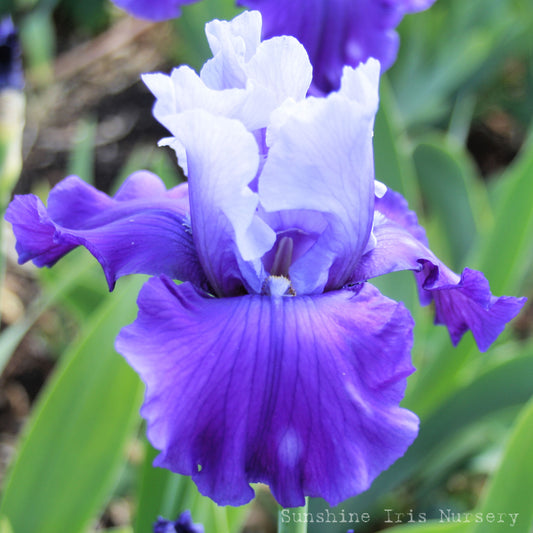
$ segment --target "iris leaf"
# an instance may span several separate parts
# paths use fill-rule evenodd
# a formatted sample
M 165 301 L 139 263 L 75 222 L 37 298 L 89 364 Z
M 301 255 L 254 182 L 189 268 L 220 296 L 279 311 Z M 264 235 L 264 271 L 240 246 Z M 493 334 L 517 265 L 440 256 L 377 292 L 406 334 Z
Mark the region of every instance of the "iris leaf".
M 531 452 L 531 444 L 533 440 L 533 398 L 523 409 L 511 434 L 499 467 L 491 480 L 487 490 L 481 502 L 477 507 L 476 511 L 484 514 L 501 512 L 517 514 L 516 531 L 525 533 L 531 531 L 533 520 L 533 456 Z M 502 530 L 502 523 L 493 522 L 477 524 L 472 529 L 472 533 L 489 533 Z
M 430 214 L 438 218 L 440 228 L 444 231 L 449 249 L 453 269 L 462 269 L 466 256 L 470 251 L 481 226 L 492 221 L 488 207 L 488 198 L 485 187 L 477 180 L 472 163 L 460 146 L 442 136 L 425 137 L 416 147 L 413 154 L 418 174 L 420 186 Z
M 63 358 L 42 395 L 29 423 L 17 457 L 9 472 L 0 513 L 9 519 L 14 531 L 38 531 L 42 533 L 73 533 L 82 532 L 103 504 L 117 478 L 118 470 L 124 462 L 124 447 L 138 418 L 137 413 L 141 399 L 141 385 L 137 377 L 113 348 L 113 342 L 120 328 L 134 318 L 136 293 L 140 284 L 137 279 L 122 283 L 120 288 L 95 314 L 81 338 Z
M 375 171 L 376 178 L 392 189 L 402 194 L 408 201 L 411 209 L 416 209 L 420 201 L 420 194 L 413 162 L 409 154 L 408 141 L 405 135 L 399 112 L 386 73 L 380 80 L 380 104 L 376 119 L 374 137 Z

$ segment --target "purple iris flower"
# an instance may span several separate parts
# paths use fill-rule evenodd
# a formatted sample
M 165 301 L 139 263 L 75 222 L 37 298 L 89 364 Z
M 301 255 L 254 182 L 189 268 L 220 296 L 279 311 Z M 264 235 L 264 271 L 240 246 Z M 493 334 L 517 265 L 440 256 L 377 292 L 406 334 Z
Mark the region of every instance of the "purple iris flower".
M 165 519 L 161 517 L 153 524 L 153 533 L 204 533 L 204 529 L 202 525 L 198 524 L 193 524 L 191 514 L 189 510 L 186 510 L 178 516 L 177 520 L 171 521 Z
M 193 3 L 199 0 L 112 0 L 114 4 L 130 13 L 136 17 L 149 20 L 161 21 L 181 16 L 180 9 L 181 5 Z
M 355 66 L 371 57 L 379 59 L 383 71 L 387 69 L 395 62 L 399 45 L 399 37 L 395 30 L 404 15 L 421 11 L 431 6 L 435 0 L 237 0 L 237 4 L 261 11 L 263 18 L 263 38 L 284 35 L 294 36 L 305 46 L 314 68 L 314 76 L 311 93 L 328 93 L 339 88 L 344 65 Z M 179 5 L 191 2 L 195 0 L 113 0 L 116 4 L 137 16 L 153 20 L 160 20 L 179 16 Z
M 261 42 L 261 15 L 247 11 L 230 22 L 213 21 L 205 28 L 213 54 L 199 75 L 184 65 L 170 74 L 146 74 L 143 79 L 156 97 L 154 115 L 172 134 L 162 142 L 175 150 L 189 182 L 167 191 L 156 176 L 143 170 L 132 175 L 112 198 L 71 176 L 51 190 L 47 208 L 33 195 L 16 197 L 5 216 L 14 226 L 20 262 L 32 260 L 39 266 L 51 265 L 74 247 L 82 244 L 100 261 L 111 288 L 119 276 L 140 272 L 154 275 L 140 291 L 138 318 L 120 333 L 115 345 L 147 385 L 142 411 L 150 442 L 161 451 L 154 464 L 193 477 L 201 492 L 222 505 L 241 505 L 253 498 L 252 482 L 265 482 L 283 507 L 302 506 L 305 496 L 323 497 L 333 505 L 368 488 L 377 475 L 401 456 L 416 437 L 419 419 L 400 405 L 412 366 L 410 359 L 413 320 L 403 305 L 384 296 L 366 280 L 395 270 L 414 270 L 424 303 L 434 300 L 438 322 L 447 325 L 454 345 L 468 328 L 484 351 L 523 306 L 524 299 L 492 296 L 483 274 L 467 269 L 458 277 L 429 250 L 424 231 L 402 197 L 374 180 L 372 142 L 373 124 L 378 102 L 379 63 L 374 60 L 343 71 L 340 89 L 324 98 L 306 97 L 313 71 L 303 45 L 288 35 Z
M 421 11 L 431 6 L 435 0 L 247 0 L 238 0 L 238 3 L 252 9 L 259 9 L 263 16 L 263 38 L 285 34 L 294 36 L 305 46 L 314 69 L 312 91 L 326 93 L 339 88 L 344 65 L 355 66 L 371 57 L 380 60 L 382 70 L 388 69 L 395 61 L 399 45 L 399 37 L 395 30 L 404 15 Z
M 4 89 L 11 88 L 22 90 L 24 86 L 24 78 L 22 64 L 20 44 L 16 30 L 10 17 L 0 18 L 0 91 Z

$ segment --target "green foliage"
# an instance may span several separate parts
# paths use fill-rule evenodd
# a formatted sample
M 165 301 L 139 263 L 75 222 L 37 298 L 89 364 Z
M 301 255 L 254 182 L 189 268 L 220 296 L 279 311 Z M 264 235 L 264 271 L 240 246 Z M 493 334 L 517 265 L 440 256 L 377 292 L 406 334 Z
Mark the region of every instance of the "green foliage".
M 113 349 L 114 340 L 121 326 L 134 315 L 135 290 L 140 286 L 136 280 L 124 284 L 119 291 L 94 313 L 80 339 L 62 359 L 59 367 L 39 401 L 5 485 L 0 515 L 6 516 L 15 531 L 26 532 L 35 531 L 55 533 L 69 533 L 82 532 L 102 505 L 115 482 L 119 470 L 124 461 L 124 447 L 136 424 L 142 389 L 136 375 Z
M 466 266 L 484 271 L 495 294 L 531 295 L 533 243 L 533 134 L 531 98 L 533 94 L 533 13 L 529 0 L 439 0 L 427 12 L 406 17 L 400 29 L 401 45 L 398 61 L 383 78 L 374 141 L 377 179 L 406 196 L 427 230 L 433 251 L 459 271 Z M 82 327 L 45 390 L 28 423 L 19 451 L 6 480 L 1 509 L 0 533 L 85 532 L 110 499 L 126 460 L 124 448 L 140 421 L 137 412 L 143 387 L 112 348 L 117 331 L 134 318 L 137 281 L 121 280 L 117 292 L 108 297 L 103 275 L 85 251 L 62 260 L 55 268 L 40 274 L 43 293 L 23 318 L 0 334 L 0 368 L 4 367 L 17 345 L 36 320 L 54 305 L 64 306 Z M 444 328 L 432 326 L 432 309 L 420 309 L 411 274 L 399 273 L 376 282 L 387 295 L 404 301 L 417 320 L 413 358 L 419 371 L 410 379 L 404 404 L 421 416 L 420 436 L 402 459 L 378 478 L 369 491 L 340 505 L 348 514 L 383 510 L 384 501 L 401 510 L 424 512 L 428 498 L 438 494 L 444 505 L 458 505 L 465 513 L 518 512 L 521 517 L 513 531 L 529 533 L 533 519 L 533 460 L 529 450 L 533 439 L 533 344 L 515 337 L 512 326 L 488 353 L 480 354 L 469 334 L 454 349 Z M 151 466 L 155 453 L 147 442 L 141 468 L 130 470 L 135 482 L 126 490 L 135 510 L 132 526 L 112 531 L 145 533 L 159 515 L 172 519 L 189 507 L 195 522 L 203 522 L 206 532 L 238 532 L 248 508 L 220 508 L 199 494 L 191 480 Z M 38 84 L 50 83 L 57 38 L 55 20 L 71 21 L 78 33 L 87 35 L 110 23 L 110 3 L 67 0 L 13 0 L 8 6 L 20 23 L 28 72 Z M 472 122 L 484 121 L 494 108 L 506 114 L 513 125 L 530 133 L 515 161 L 499 175 L 482 178 L 466 146 Z M 202 27 L 207 20 L 234 16 L 236 9 L 230 0 L 211 0 L 183 6 L 183 17 L 174 23 L 181 46 L 169 52 L 169 60 L 179 59 L 198 68 L 208 55 Z M 472 474 L 476 461 L 492 446 L 502 457 L 496 470 L 484 465 L 481 473 L 488 478 L 486 489 L 474 506 L 453 500 L 445 483 L 456 471 Z M 155 147 L 136 146 L 116 180 L 115 188 L 134 170 L 147 167 L 158 173 L 170 187 L 183 178 L 172 157 Z M 96 118 L 80 121 L 67 170 L 92 180 Z M 483 533 L 501 529 L 491 524 L 433 522 L 395 525 L 393 531 L 431 533 Z M 346 533 L 347 524 L 331 524 L 327 531 Z M 324 510 L 324 501 L 311 500 L 310 512 Z M 505 448 L 493 434 L 508 431 Z M 309 524 L 309 531 L 323 533 L 325 527 Z

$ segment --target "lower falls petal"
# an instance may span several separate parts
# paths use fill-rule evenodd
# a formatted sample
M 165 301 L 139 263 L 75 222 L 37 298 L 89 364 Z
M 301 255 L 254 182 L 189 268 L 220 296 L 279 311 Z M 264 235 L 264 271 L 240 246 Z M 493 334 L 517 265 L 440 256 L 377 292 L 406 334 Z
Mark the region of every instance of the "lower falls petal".
M 359 292 L 343 290 L 316 296 L 280 297 L 250 295 L 216 300 L 186 283 L 178 286 L 165 277 L 149 280 L 140 293 L 138 319 L 120 332 L 116 346 L 146 384 L 146 397 L 141 413 L 147 421 L 149 441 L 161 452 L 154 464 L 185 475 L 191 475 L 202 493 L 222 505 L 242 505 L 254 497 L 249 482 L 266 482 L 281 505 L 288 507 L 302 505 L 306 496 L 323 497 L 333 505 L 368 488 L 375 477 L 400 457 L 416 437 L 419 421 L 414 414 L 400 407 L 408 375 L 414 370 L 410 361 L 413 322 L 403 305 L 387 299 L 368 283 L 359 287 Z

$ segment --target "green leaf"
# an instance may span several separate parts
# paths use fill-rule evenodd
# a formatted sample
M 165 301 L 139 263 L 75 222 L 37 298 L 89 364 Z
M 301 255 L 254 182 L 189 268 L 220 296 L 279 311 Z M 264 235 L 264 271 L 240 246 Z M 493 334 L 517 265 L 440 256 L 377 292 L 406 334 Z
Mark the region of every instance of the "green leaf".
M 468 523 L 462 523 L 442 522 L 439 520 L 429 520 L 425 523 L 407 524 L 394 527 L 389 530 L 395 533 L 466 533 L 470 531 Z
M 94 153 L 97 129 L 97 121 L 93 118 L 87 118 L 79 121 L 76 130 L 71 151 L 69 154 L 69 158 L 67 171 L 67 175 L 74 175 L 78 176 L 88 183 L 94 184 Z
M 307 533 L 308 528 L 307 526 L 308 498 L 306 498 L 304 506 L 279 510 L 278 515 L 278 533 Z M 296 516 L 299 519 L 295 520 Z
M 0 373 L 2 372 L 13 352 L 26 334 L 36 321 L 48 308 L 73 290 L 74 287 L 80 283 L 95 266 L 91 261 L 87 261 L 86 254 L 80 255 L 75 250 L 71 256 L 62 260 L 67 262 L 70 268 L 64 268 L 62 276 L 55 278 L 55 283 L 50 283 L 48 289 L 31 306 L 22 318 L 5 329 L 0 336 Z M 60 268 L 58 264 L 56 270 Z
M 376 119 L 374 135 L 375 177 L 392 189 L 402 194 L 408 201 L 411 208 L 416 210 L 420 201 L 420 194 L 413 162 L 408 147 L 408 143 L 392 91 L 386 75 L 380 80 L 380 104 Z
M 477 268 L 482 269 L 490 283 L 494 294 L 516 294 L 519 289 L 530 266 L 530 260 L 533 254 L 533 211 L 531 204 L 533 193 L 533 129 L 531 129 L 528 139 L 522 148 L 519 158 L 500 178 L 501 184 L 498 189 L 499 195 L 494 208 L 495 216 L 495 224 L 491 231 L 484 234 L 478 253 L 474 257 Z
M 0 533 L 13 533 L 13 530 L 7 518 L 1 516 L 0 521 Z
M 483 0 L 449 0 L 445 2 L 437 2 L 425 12 L 406 17 L 400 26 L 401 44 L 398 59 L 390 71 L 390 76 L 401 111 L 407 125 L 426 123 L 446 115 L 455 92 L 466 87 L 473 90 L 500 68 L 504 60 L 526 41 L 533 26 L 533 18 L 524 1 L 494 0 L 490 2 Z
M 513 531 L 524 533 L 530 532 L 533 521 L 533 455 L 531 451 L 531 444 L 533 440 L 533 397 L 524 408 L 516 423 L 508 442 L 500 466 L 492 478 L 481 503 L 476 506 L 475 513 L 481 513 L 486 517 L 488 513 L 517 513 L 516 530 L 513 526 Z M 502 524 L 497 522 L 490 523 L 486 521 L 472 527 L 471 533 L 490 533 L 502 530 Z
M 120 329 L 135 317 L 135 300 L 140 280 L 124 280 L 120 287 L 96 313 L 83 336 L 62 359 L 59 367 L 43 393 L 30 421 L 18 455 L 9 472 L 0 513 L 8 518 L 16 532 L 71 533 L 82 532 L 102 505 L 116 479 L 119 468 L 124 461 L 124 447 L 138 418 L 137 413 L 141 397 L 142 387 L 136 375 L 114 350 L 114 339 Z
M 470 252 L 482 224 L 490 222 L 490 213 L 487 194 L 483 185 L 477 180 L 473 165 L 461 146 L 440 134 L 424 138 L 416 147 L 413 154 L 420 186 L 430 214 L 436 216 L 445 234 L 453 267 L 457 269 L 462 269 L 466 255 Z

